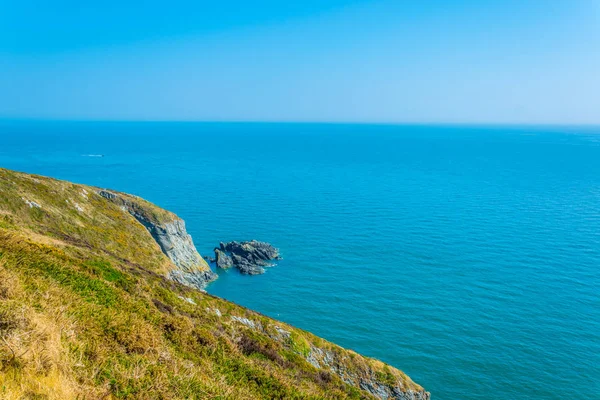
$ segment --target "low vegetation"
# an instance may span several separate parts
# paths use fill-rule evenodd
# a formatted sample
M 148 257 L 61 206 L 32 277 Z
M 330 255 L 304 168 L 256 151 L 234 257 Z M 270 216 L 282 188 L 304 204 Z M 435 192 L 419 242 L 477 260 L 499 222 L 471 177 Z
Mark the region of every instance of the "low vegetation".
M 126 212 L 96 194 L 95 188 L 0 169 L 0 399 L 257 399 L 373 399 L 371 392 L 360 389 L 359 379 L 383 378 L 388 385 L 419 393 L 423 390 L 398 370 L 334 345 L 303 331 L 202 292 L 175 283 L 165 278 L 172 265 L 145 229 Z M 158 218 L 171 218 L 172 214 L 139 200 L 139 204 Z

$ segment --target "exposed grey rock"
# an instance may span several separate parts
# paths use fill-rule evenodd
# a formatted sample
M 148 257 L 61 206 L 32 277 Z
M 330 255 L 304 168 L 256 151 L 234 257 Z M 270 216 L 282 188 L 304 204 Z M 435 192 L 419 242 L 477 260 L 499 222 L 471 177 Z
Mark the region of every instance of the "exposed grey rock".
M 23 198 L 22 198 L 27 205 L 31 208 L 40 208 L 41 210 L 41 205 L 33 201 Z
M 265 272 L 263 267 L 270 266 L 270 261 L 280 259 L 279 250 L 267 243 L 253 240 L 252 241 L 240 242 L 234 241 L 226 243 L 220 243 L 220 247 L 215 249 L 215 253 L 217 261 L 217 265 L 219 265 L 219 258 L 222 257 L 222 264 L 228 268 L 232 265 L 238 268 L 241 273 L 252 275 L 261 274 Z
M 291 333 L 288 331 L 278 326 L 275 326 L 275 329 L 277 332 L 283 339 L 287 340 L 291 337 Z
M 257 321 L 253 321 L 247 318 L 235 316 L 231 316 L 232 320 L 239 322 L 253 329 L 261 331 L 262 327 L 261 323 Z
M 101 196 L 109 200 L 114 200 L 118 198 L 119 196 L 116 194 L 106 190 L 101 190 L 97 193 Z
M 365 390 L 372 394 L 378 398 L 385 400 L 389 398 L 389 394 L 385 386 L 376 382 L 368 380 L 361 380 L 359 385 L 361 389 Z
M 180 219 L 161 225 L 152 224 L 141 216 L 133 214 L 135 218 L 147 228 L 162 250 L 173 262 L 179 269 L 183 273 L 177 275 L 177 281 L 181 283 L 201 288 L 205 287 L 207 283 L 216 279 L 216 274 L 210 270 L 194 246 L 191 236 L 187 233 L 184 221 Z
M 260 265 L 255 264 L 248 261 L 244 258 L 238 255 L 233 253 L 231 257 L 233 261 L 233 263 L 238 269 L 242 274 L 255 275 L 261 274 L 265 272 L 264 268 Z
M 195 270 L 198 266 L 203 264 L 204 262 L 194 246 L 191 236 L 187 233 L 184 221 L 179 219 L 162 225 L 155 225 L 146 220 L 138 215 L 134 215 L 150 232 L 165 254 L 172 260 L 174 264 L 184 270 Z
M 231 257 L 230 257 L 223 251 L 218 248 L 214 248 L 215 256 L 215 261 L 218 268 L 227 269 L 233 266 L 233 261 Z
M 352 386 L 357 386 L 379 399 L 386 400 L 430 400 L 430 393 L 423 390 L 416 390 L 406 387 L 400 379 L 394 382 L 393 378 L 381 377 L 367 364 L 359 364 L 357 369 L 344 366 L 349 364 L 346 356 L 335 351 L 321 348 L 311 344 L 308 354 L 295 350 L 290 345 L 290 332 L 277 325 L 274 326 L 275 333 L 265 329 L 261 323 L 244 317 L 231 316 L 231 319 L 259 332 L 267 333 L 271 338 L 279 342 L 289 349 L 294 351 L 301 356 L 316 369 L 337 375 L 343 381 Z
M 217 276 L 209 267 L 195 248 L 191 236 L 187 233 L 184 220 L 178 219 L 164 223 L 157 223 L 147 216 L 142 208 L 137 204 L 122 196 L 106 190 L 99 190 L 99 195 L 120 206 L 123 210 L 128 212 L 146 228 L 164 253 L 178 268 L 169 272 L 168 277 L 173 280 L 182 284 L 202 289 L 209 282 L 215 280 Z
M 250 262 L 266 264 L 267 261 L 279 259 L 279 250 L 268 243 L 254 240 L 250 241 L 240 242 L 235 241 L 220 244 L 221 250 L 235 254 L 236 254 L 244 258 Z
M 203 290 L 206 285 L 210 282 L 216 279 L 216 274 L 211 271 L 200 270 L 192 272 L 186 272 L 178 269 L 174 269 L 167 274 L 167 278 L 184 285 Z
M 191 298 L 182 296 L 178 296 L 180 299 L 185 301 L 191 304 L 196 305 L 195 301 Z
M 403 390 L 399 387 L 396 386 L 391 389 L 392 396 L 391 398 L 395 400 L 430 400 L 430 393 L 425 391 L 407 391 Z
M 363 366 L 357 370 L 351 370 L 345 367 L 340 354 L 333 351 L 324 349 L 311 345 L 310 351 L 307 355 L 303 355 L 308 362 L 316 368 L 326 370 L 337 375 L 345 382 L 354 386 L 358 386 L 362 389 L 370 393 L 378 399 L 409 400 L 430 400 L 430 393 L 423 390 L 417 391 L 405 388 L 401 381 L 393 382 L 383 379 L 368 366 Z
M 74 201 L 71 202 L 67 199 L 65 200 L 67 204 L 71 204 L 72 203 L 74 208 L 79 212 L 82 213 L 84 212 L 84 210 L 79 204 Z
M 311 346 L 311 349 L 306 358 L 307 361 L 316 368 L 321 368 L 320 362 L 319 361 L 321 358 L 323 354 L 323 350 L 317 347 Z
M 222 313 L 221 312 L 218 308 L 214 308 L 206 307 L 205 310 L 209 313 L 214 313 L 218 318 L 222 317 Z

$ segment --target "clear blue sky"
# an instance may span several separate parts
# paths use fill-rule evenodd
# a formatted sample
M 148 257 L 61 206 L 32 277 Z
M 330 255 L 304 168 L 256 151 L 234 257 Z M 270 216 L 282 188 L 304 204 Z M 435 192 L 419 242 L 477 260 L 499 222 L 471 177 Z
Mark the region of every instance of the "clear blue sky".
M 0 0 L 0 118 L 159 120 L 313 121 L 600 124 L 600 0 L 397 0 L 393 1 L 307 0 L 294 2 L 272 1 L 114 1 L 63 1 Z

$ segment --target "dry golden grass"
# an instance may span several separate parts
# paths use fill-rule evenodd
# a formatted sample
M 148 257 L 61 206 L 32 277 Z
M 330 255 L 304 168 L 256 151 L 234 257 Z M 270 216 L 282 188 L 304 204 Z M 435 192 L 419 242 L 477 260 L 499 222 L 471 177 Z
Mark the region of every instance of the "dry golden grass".
M 0 372 L 0 399 L 21 399 L 33 396 L 50 399 L 72 399 L 83 396 L 85 389 L 74 380 L 72 372 L 73 363 L 63 345 L 62 336 L 73 331 L 70 321 L 64 315 L 64 310 L 58 308 L 50 315 L 44 315 L 20 301 L 26 295 L 16 277 L 5 268 L 4 264 L 0 259 L 0 327 L 0 364 L 3 368 Z

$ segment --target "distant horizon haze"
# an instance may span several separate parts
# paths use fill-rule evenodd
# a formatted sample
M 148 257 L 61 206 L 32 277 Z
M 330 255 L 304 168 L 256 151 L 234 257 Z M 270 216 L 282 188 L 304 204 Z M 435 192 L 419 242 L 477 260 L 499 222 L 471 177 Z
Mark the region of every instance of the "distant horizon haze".
M 73 119 L 59 118 L 55 119 L 49 118 L 12 118 L 0 117 L 0 122 L 30 124 L 34 123 L 97 124 L 199 124 L 242 124 L 304 125 L 361 125 L 411 127 L 454 127 L 477 128 L 483 127 L 492 128 L 564 128 L 600 128 L 600 123 L 538 123 L 532 122 L 528 123 L 510 122 L 475 122 L 417 121 L 355 121 L 349 120 L 343 121 L 293 120 L 198 120 L 176 119 Z

